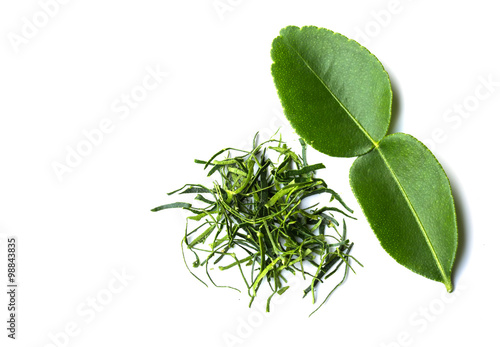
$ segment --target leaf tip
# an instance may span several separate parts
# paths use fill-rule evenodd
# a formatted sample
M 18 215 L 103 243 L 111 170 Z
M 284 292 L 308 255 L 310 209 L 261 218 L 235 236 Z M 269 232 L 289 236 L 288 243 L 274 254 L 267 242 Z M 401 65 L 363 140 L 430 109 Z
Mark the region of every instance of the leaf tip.
M 449 293 L 453 292 L 454 288 L 452 283 L 450 279 L 449 279 L 444 282 L 447 292 Z

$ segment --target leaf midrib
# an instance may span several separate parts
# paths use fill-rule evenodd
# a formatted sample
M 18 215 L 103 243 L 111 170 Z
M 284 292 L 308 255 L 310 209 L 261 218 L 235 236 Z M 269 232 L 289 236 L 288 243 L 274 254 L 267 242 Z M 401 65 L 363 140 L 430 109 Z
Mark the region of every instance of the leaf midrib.
M 376 148 L 378 144 L 369 134 L 366 130 L 354 116 L 333 92 L 320 76 L 313 69 L 302 55 L 291 45 L 287 41 L 283 36 L 284 43 L 302 60 L 305 65 L 320 82 L 324 87 L 337 102 L 345 112 L 355 124 L 370 141 Z
M 412 213 L 415 219 L 430 250 L 432 255 L 436 262 L 443 279 L 443 282 L 448 290 L 451 291 L 451 287 L 452 285 L 439 259 L 425 228 L 408 196 L 405 190 L 394 171 L 387 160 L 379 146 L 376 146 L 376 150 L 380 155 L 391 175 L 395 181 Z

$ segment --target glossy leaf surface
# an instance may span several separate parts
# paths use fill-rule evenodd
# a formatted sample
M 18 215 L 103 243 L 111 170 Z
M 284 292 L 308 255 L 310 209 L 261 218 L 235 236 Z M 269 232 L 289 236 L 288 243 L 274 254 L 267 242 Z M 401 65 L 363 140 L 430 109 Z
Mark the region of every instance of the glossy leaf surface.
M 449 181 L 443 169 L 434 156 L 423 144 L 409 135 L 398 133 L 386 137 L 370 152 L 356 159 L 350 170 L 350 181 L 353 191 L 381 245 L 396 261 L 422 276 L 444 283 L 448 291 L 452 291 L 451 274 L 457 248 L 457 226 L 454 203 Z
M 392 92 L 388 75 L 376 57 L 358 43 L 330 30 L 310 26 L 301 28 L 290 26 L 281 30 L 279 35 L 273 42 L 271 54 L 273 60 L 272 74 L 286 116 L 295 130 L 306 142 L 319 151 L 331 156 L 350 157 L 366 153 L 378 143 L 387 133 L 391 114 Z

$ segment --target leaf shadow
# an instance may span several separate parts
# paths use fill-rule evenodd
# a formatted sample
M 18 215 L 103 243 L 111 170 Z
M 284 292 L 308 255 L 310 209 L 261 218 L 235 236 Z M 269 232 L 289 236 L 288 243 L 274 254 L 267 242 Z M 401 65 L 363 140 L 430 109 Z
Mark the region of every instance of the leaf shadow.
M 391 115 L 391 120 L 388 129 L 387 135 L 395 133 L 401 131 L 400 121 L 401 109 L 402 105 L 401 94 L 399 85 L 398 80 L 391 76 L 395 75 L 387 71 L 391 79 L 390 79 L 393 96 L 392 100 Z
M 457 279 L 464 269 L 468 255 L 469 243 L 468 241 L 470 237 L 469 225 L 464 208 L 464 201 L 463 194 L 458 184 L 455 183 L 455 179 L 452 175 L 448 175 L 452 190 L 452 194 L 454 201 L 456 213 L 458 234 L 458 243 L 456 255 L 452 273 L 452 283 L 456 286 Z M 446 172 L 450 172 L 448 169 Z

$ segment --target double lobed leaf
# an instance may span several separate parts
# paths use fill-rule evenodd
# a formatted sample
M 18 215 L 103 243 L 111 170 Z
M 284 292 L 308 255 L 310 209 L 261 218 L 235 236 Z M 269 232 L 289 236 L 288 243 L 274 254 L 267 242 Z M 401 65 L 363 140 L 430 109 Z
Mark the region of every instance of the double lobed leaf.
M 272 74 L 286 116 L 297 133 L 315 149 L 331 156 L 344 157 L 358 156 L 351 169 L 350 176 L 351 187 L 381 245 L 396 261 L 422 276 L 444 283 L 448 291 L 452 291 L 451 274 L 457 247 L 457 225 L 453 197 L 447 176 L 435 157 L 422 143 L 407 134 L 395 134 L 386 136 L 391 116 L 392 91 L 388 75 L 376 57 L 358 43 L 330 30 L 309 26 L 301 28 L 291 26 L 283 29 L 273 43 L 271 54 L 273 60 Z

